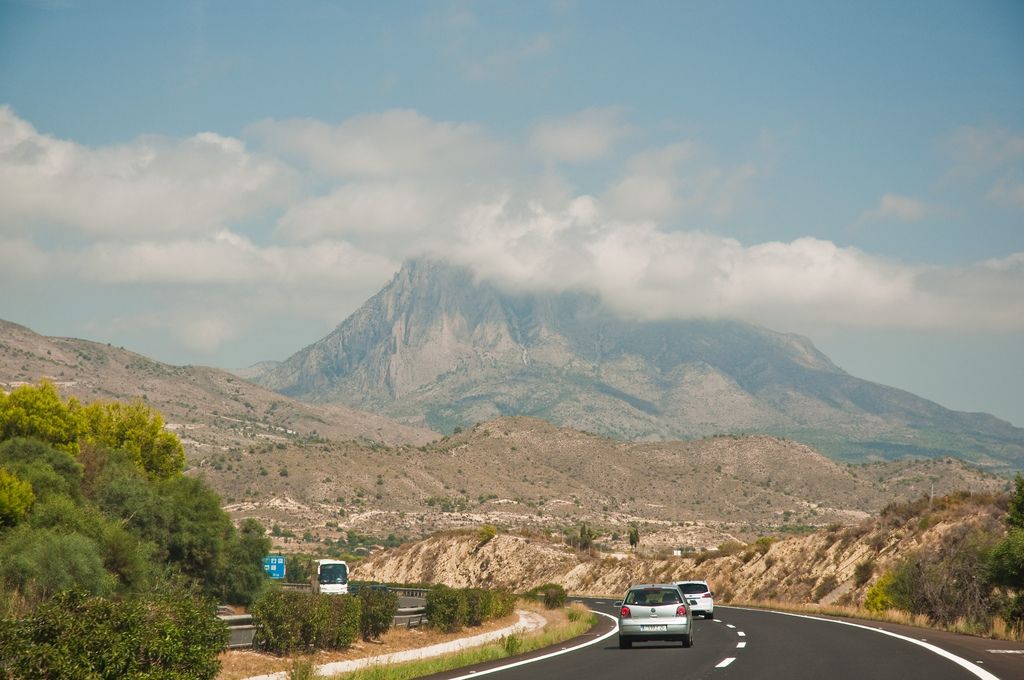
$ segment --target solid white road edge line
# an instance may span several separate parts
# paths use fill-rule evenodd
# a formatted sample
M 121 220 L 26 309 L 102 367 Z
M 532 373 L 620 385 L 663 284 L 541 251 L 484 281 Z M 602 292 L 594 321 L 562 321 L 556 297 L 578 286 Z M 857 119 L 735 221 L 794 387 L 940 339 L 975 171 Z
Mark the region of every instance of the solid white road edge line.
M 715 666 L 717 668 L 724 668 L 728 666 L 737 659 L 734 657 L 725 658 L 725 659 Z
M 564 649 L 533 658 L 520 661 L 485 670 L 474 672 L 453 678 L 450 680 L 466 680 L 469 678 L 474 678 L 512 668 L 525 665 L 575 651 L 582 648 L 595 644 L 604 640 L 618 632 L 618 627 L 617 618 L 605 613 L 591 610 L 594 613 L 609 618 L 616 622 L 616 626 L 609 632 L 593 640 L 585 642 L 576 646 Z
M 732 607 L 736 609 L 741 609 L 749 611 L 759 611 L 849 626 L 866 630 L 896 638 L 922 647 L 957 664 L 983 680 L 1000 680 L 998 677 L 971 662 L 948 651 L 929 643 L 878 628 L 839 620 L 829 619 L 807 615 L 771 610 L 746 608 L 742 607 Z

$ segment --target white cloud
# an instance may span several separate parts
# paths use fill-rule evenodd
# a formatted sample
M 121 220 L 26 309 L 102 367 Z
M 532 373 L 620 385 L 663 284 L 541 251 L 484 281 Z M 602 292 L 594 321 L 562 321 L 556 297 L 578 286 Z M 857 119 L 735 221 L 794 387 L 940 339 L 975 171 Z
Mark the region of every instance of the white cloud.
M 380 280 L 382 274 L 394 270 L 399 263 L 386 257 L 358 250 L 350 244 L 338 241 L 320 241 L 294 246 L 260 246 L 243 236 L 226 230 L 208 237 L 163 241 L 103 241 L 76 248 L 45 250 L 25 239 L 0 239 L 0 266 L 20 277 L 39 279 L 70 278 L 84 282 L 109 286 L 145 286 L 213 289 L 234 286 L 250 289 L 254 286 L 281 287 L 300 293 L 303 287 L 342 287 L 368 280 Z
M 997 183 L 991 190 L 988 195 L 989 198 L 995 201 L 1012 207 L 1024 209 L 1024 183 L 1020 182 L 1016 182 L 1008 178 L 1005 178 Z
M 621 121 L 622 109 L 614 108 L 591 108 L 567 117 L 542 122 L 536 126 L 531 136 L 530 146 L 544 158 L 573 163 L 582 163 L 597 160 L 607 156 L 616 142 L 630 134 L 633 129 Z
M 962 127 L 948 138 L 947 145 L 954 158 L 955 166 L 949 174 L 955 180 L 970 178 L 986 183 L 989 188 L 985 196 L 991 201 L 1015 208 L 1024 208 L 1024 184 L 1019 180 L 1024 168 L 1024 134 L 998 127 Z
M 980 127 L 964 126 L 955 131 L 947 140 L 947 145 L 958 165 L 957 172 L 961 174 L 978 174 L 999 169 L 1024 158 L 1024 135 L 999 127 Z
M 17 117 L 7 105 L 0 107 L 0 228 L 25 231 L 36 225 L 54 224 L 95 235 L 200 232 L 219 227 L 225 222 L 256 215 L 287 200 L 292 195 L 296 177 L 287 166 L 274 159 L 249 153 L 241 141 L 210 133 L 202 133 L 186 139 L 144 137 L 122 145 L 92 148 L 38 133 L 33 126 Z
M 313 240 L 325 237 L 345 238 L 355 241 L 389 239 L 415 232 L 427 226 L 442 222 L 447 206 L 456 200 L 447 186 L 431 185 L 429 189 L 417 181 L 378 182 L 370 181 L 349 183 L 336 188 L 327 195 L 296 204 L 279 220 L 278 231 L 292 240 Z
M 923 201 L 914 198 L 886 192 L 880 199 L 878 206 L 866 211 L 861 218 L 872 221 L 887 220 L 895 220 L 905 222 L 916 222 L 922 220 L 934 211 Z
M 349 177 L 389 178 L 459 173 L 468 174 L 502 165 L 508 154 L 502 145 L 492 140 L 476 125 L 465 123 L 435 122 L 412 110 L 392 110 L 379 114 L 356 116 L 334 126 L 310 119 L 268 120 L 250 126 L 246 132 L 260 139 L 272 151 L 302 158 L 318 171 L 330 176 Z
M 744 163 L 732 168 L 723 168 L 709 162 L 710 151 L 693 142 L 681 142 L 638 154 L 629 161 L 625 175 L 606 191 L 603 198 L 612 214 L 624 220 L 645 220 L 664 221 L 681 214 L 701 214 L 721 218 L 731 215 L 736 209 L 746 192 L 749 184 L 759 173 L 753 163 Z
M 526 64 L 538 61 L 551 54 L 554 48 L 554 41 L 548 34 L 537 34 L 523 39 L 510 47 L 494 50 L 486 54 L 462 55 L 459 61 L 468 79 L 479 81 L 492 80 L 506 78 Z
M 724 317 L 752 320 L 774 328 L 806 328 L 810 325 L 855 328 L 1024 330 L 1024 258 L 959 268 L 902 264 L 816 238 L 801 238 L 788 243 L 770 242 L 746 246 L 735 240 L 701 232 L 663 232 L 654 223 L 615 221 L 600 213 L 596 202 L 583 196 L 562 211 L 550 212 L 536 206 L 529 216 L 510 216 L 502 202 L 480 207 L 463 222 L 461 236 L 446 253 L 455 261 L 473 267 L 480 275 L 516 289 L 564 289 L 568 287 L 595 291 L 624 314 L 639 318 Z

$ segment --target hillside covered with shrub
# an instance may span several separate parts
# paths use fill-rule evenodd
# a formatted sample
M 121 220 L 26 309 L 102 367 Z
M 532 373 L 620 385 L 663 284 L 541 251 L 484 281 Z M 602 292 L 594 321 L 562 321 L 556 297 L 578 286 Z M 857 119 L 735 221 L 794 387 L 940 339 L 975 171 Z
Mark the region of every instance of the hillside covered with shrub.
M 446 532 L 372 556 L 355 567 L 356 578 L 509 588 L 521 592 L 548 582 L 560 584 L 573 594 L 619 596 L 630 584 L 704 578 L 713 585 L 718 602 L 814 604 L 869 610 L 872 616 L 891 609 L 929 623 L 977 633 L 1021 636 L 1024 631 L 1024 479 L 1017 478 L 1014 494 L 962 493 L 889 505 L 877 515 L 851 525 L 836 524 L 805 535 L 785 537 L 767 535 L 749 543 L 728 540 L 715 549 L 674 557 L 646 552 L 643 547 L 631 554 L 601 552 L 606 536 L 598 535 L 585 549 L 557 534 L 501 532 L 484 543 L 472 531 Z

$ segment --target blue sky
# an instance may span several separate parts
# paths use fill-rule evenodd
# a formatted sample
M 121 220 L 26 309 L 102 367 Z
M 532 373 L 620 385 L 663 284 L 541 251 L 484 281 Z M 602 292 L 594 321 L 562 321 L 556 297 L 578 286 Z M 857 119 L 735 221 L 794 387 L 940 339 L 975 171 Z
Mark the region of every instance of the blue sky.
M 384 284 L 406 257 L 442 255 L 513 287 L 594 289 L 628 315 L 650 317 L 727 316 L 806 335 L 850 373 L 915 392 L 955 409 L 988 411 L 1024 426 L 1024 5 L 1019 2 L 365 2 L 0 2 L 0 316 L 43 333 L 112 342 L 165 361 L 238 367 L 269 358 L 281 359 L 325 334 Z

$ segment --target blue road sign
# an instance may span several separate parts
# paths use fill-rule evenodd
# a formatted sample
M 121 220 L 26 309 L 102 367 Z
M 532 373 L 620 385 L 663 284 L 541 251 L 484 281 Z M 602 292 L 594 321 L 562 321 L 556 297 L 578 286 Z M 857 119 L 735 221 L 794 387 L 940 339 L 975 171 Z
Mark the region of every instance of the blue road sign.
M 285 579 L 285 557 L 275 555 L 263 557 L 263 567 L 268 576 L 273 579 Z

